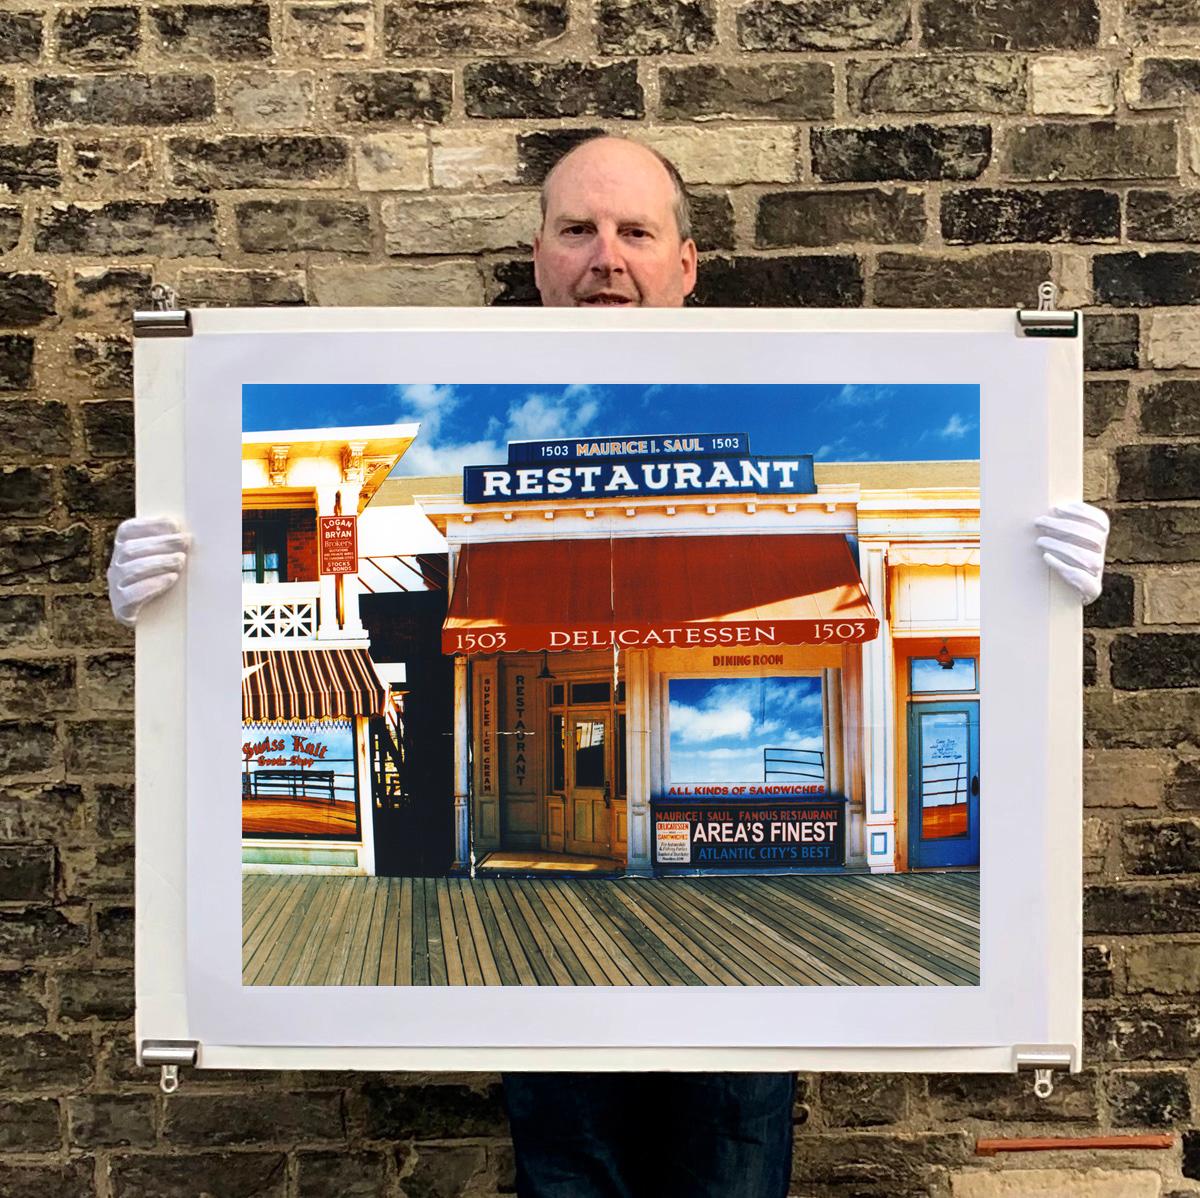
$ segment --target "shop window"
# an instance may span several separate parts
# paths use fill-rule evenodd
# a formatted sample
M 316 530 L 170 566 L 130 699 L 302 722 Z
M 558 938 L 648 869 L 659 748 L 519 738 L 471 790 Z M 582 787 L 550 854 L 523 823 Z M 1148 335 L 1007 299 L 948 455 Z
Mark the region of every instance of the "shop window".
M 355 732 L 350 720 L 243 723 L 241 764 L 243 837 L 249 838 L 328 839 L 359 839 Z
M 741 678 L 677 678 L 669 680 L 669 778 L 675 784 L 779 783 L 826 785 L 824 694 L 820 675 L 787 677 Z
M 594 681 L 571 683 L 570 688 L 570 701 L 572 705 L 609 704 L 611 691 L 611 684 L 607 681 L 598 682 Z
M 248 583 L 277 583 L 286 580 L 287 539 L 285 526 L 280 522 L 263 520 L 252 524 L 243 524 L 242 541 L 242 580 Z
M 562 706 L 565 702 L 565 686 L 562 684 L 555 684 L 551 686 L 551 693 L 550 702 L 552 706 Z
M 947 654 L 940 658 L 910 658 L 910 690 L 911 694 L 959 692 L 974 692 L 978 690 L 977 669 L 977 658 L 952 658 Z

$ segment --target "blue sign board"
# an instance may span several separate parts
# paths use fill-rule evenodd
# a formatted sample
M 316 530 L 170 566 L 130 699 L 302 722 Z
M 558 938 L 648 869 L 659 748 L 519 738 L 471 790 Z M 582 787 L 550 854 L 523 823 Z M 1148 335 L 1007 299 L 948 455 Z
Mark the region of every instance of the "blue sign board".
M 542 441 L 509 442 L 507 462 L 511 465 L 539 464 L 621 458 L 696 457 L 747 455 L 749 451 L 749 439 L 745 433 L 707 433 L 703 434 L 664 434 L 601 438 L 570 438 Z
M 811 495 L 816 491 L 812 455 L 797 455 L 789 457 L 727 457 L 690 459 L 571 462 L 560 465 L 498 466 L 465 466 L 462 497 L 466 503 L 479 503 L 576 499 L 618 499 L 644 496 L 767 494 Z

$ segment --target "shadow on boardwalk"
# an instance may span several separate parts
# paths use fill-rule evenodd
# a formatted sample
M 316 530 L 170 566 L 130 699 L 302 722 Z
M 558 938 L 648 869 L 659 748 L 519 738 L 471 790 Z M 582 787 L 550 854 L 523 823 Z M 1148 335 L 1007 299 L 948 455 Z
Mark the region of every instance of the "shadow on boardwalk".
M 243 882 L 243 980 L 246 985 L 977 985 L 979 976 L 978 873 L 803 876 L 596 880 L 316 877 L 304 875 L 245 875 Z

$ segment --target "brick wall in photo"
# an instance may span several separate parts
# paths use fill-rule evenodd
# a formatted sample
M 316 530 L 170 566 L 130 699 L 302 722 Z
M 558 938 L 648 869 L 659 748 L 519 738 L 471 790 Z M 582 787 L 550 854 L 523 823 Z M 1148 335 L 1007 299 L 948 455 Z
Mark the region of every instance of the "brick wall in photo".
M 1047 276 L 1087 314 L 1086 495 L 1113 514 L 1109 586 L 1086 617 L 1086 1072 L 1060 1082 L 1047 1103 L 1010 1078 L 827 1075 L 801 1078 L 793 1193 L 834 1198 L 926 1195 L 1180 1198 L 1200 1185 L 1200 539 L 1200 4 L 1193 0 L 268 0 L 260 3 L 7 0 L 0 7 L 0 1015 L 0 1194 L 32 1198 L 316 1198 L 321 1195 L 460 1196 L 513 1192 L 512 1160 L 494 1076 L 194 1075 L 168 1100 L 132 1056 L 132 639 L 109 618 L 102 577 L 114 524 L 132 511 L 131 310 L 164 282 L 188 305 L 525 304 L 534 296 L 528 253 L 541 177 L 562 149 L 594 128 L 635 133 L 676 160 L 694 194 L 702 258 L 699 304 L 1028 307 Z M 974 1137 L 1165 1130 L 1179 1133 L 1172 1151 L 979 1160 Z

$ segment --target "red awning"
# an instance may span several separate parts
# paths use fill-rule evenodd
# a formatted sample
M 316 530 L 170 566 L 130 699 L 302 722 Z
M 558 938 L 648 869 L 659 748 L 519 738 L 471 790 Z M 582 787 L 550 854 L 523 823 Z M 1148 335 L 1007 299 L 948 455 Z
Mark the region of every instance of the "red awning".
M 659 646 L 733 646 L 858 643 L 876 638 L 879 626 L 845 536 L 829 534 L 678 536 L 467 544 L 460 549 L 452 600 L 443 631 L 443 653 L 464 653 Z
M 365 649 L 313 649 L 309 650 L 260 650 L 243 652 L 242 691 L 242 719 L 249 722 L 316 719 L 385 714 L 389 690 Z

